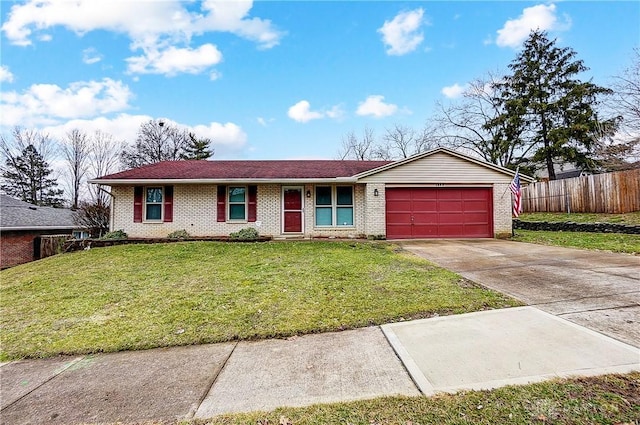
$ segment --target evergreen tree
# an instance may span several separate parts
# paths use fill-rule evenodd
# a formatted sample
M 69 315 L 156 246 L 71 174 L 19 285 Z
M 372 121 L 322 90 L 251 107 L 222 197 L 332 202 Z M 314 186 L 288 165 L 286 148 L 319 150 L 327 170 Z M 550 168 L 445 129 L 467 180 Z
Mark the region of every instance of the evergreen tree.
M 48 164 L 38 152 L 34 146 L 30 144 L 26 148 L 22 150 L 21 155 L 14 158 L 7 158 L 5 166 L 2 171 L 3 182 L 0 187 L 7 195 L 15 197 L 35 205 L 44 206 L 62 207 L 64 202 L 62 198 L 63 190 L 57 188 L 56 180 L 50 177 L 52 171 Z
M 188 142 L 184 148 L 184 152 L 180 155 L 181 159 L 190 160 L 205 160 L 209 158 L 213 155 L 213 151 L 211 149 L 210 151 L 211 141 L 209 138 L 198 139 L 193 133 L 188 133 Z
M 519 137 L 524 146 L 533 147 L 532 162 L 543 163 L 551 180 L 555 180 L 554 159 L 572 163 L 583 169 L 591 169 L 595 167 L 594 154 L 594 144 L 592 135 L 599 123 L 594 107 L 599 103 L 598 96 L 611 93 L 609 89 L 598 86 L 590 82 L 582 82 L 576 76 L 588 69 L 581 60 L 576 60 L 576 52 L 570 48 L 558 48 L 553 40 L 548 40 L 546 32 L 537 30 L 532 32 L 524 44 L 523 49 L 509 66 L 513 74 L 506 76 L 498 91 L 504 112 L 487 124 L 487 127 L 508 125 L 509 133 Z

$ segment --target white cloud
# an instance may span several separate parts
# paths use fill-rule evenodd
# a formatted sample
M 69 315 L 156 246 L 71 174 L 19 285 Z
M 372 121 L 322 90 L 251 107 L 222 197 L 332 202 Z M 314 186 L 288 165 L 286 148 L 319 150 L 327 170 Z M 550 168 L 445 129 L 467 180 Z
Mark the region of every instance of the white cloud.
M 325 116 L 320 112 L 310 110 L 310 104 L 307 100 L 303 100 L 288 108 L 288 116 L 292 119 L 296 121 L 305 123 L 312 120 L 317 119 L 323 118 Z
M 458 98 L 462 96 L 466 89 L 466 86 L 461 86 L 457 83 L 453 84 L 455 85 L 443 87 L 441 91 L 443 95 L 444 95 L 448 98 Z
M 222 55 L 218 49 L 212 44 L 204 44 L 196 49 L 186 48 L 177 48 L 172 46 L 162 51 L 153 48 L 145 49 L 145 55 L 141 56 L 133 57 L 127 59 L 129 72 L 140 74 L 163 74 L 168 76 L 172 76 L 182 73 L 198 74 L 221 61 Z
M 261 125 L 261 126 L 266 127 L 270 124 L 269 123 L 276 121 L 274 120 L 276 119 L 272 118 L 267 119 L 263 117 L 257 117 L 256 121 Z
M 223 123 L 212 122 L 206 125 L 197 125 L 189 128 L 199 137 L 207 137 L 211 139 L 216 155 L 221 154 L 225 154 L 233 151 L 237 151 L 245 145 L 247 141 L 247 134 L 243 131 L 241 127 L 231 122 Z
M 103 57 L 95 48 L 91 47 L 90 48 L 84 49 L 82 53 L 83 53 L 83 56 L 82 61 L 86 64 L 93 64 L 99 62 L 103 59 Z
M 112 118 L 100 117 L 92 119 L 74 119 L 61 124 L 46 126 L 42 128 L 44 132 L 59 140 L 63 139 L 68 132 L 74 129 L 78 129 L 91 135 L 97 130 L 113 135 L 115 140 L 124 141 L 130 145 L 135 141 L 141 124 L 156 118 L 146 115 L 131 115 L 123 113 Z M 162 119 L 166 122 L 181 128 L 185 128 L 193 132 L 199 137 L 209 137 L 212 141 L 212 145 L 215 151 L 214 157 L 229 155 L 239 151 L 246 145 L 247 135 L 240 126 L 229 122 L 223 124 L 215 122 L 190 126 L 166 119 Z
M 520 16 L 516 19 L 512 19 L 507 21 L 502 29 L 497 31 L 497 35 L 496 44 L 501 47 L 509 47 L 516 48 L 520 46 L 533 30 L 540 30 L 544 31 L 555 30 L 567 30 L 572 25 L 570 20 L 566 15 L 564 21 L 559 21 L 556 15 L 556 8 L 555 4 L 541 4 L 534 6 L 525 8 Z
M 335 105 L 329 110 L 325 112 L 325 115 L 330 118 L 335 119 L 339 119 L 343 117 L 345 113 L 345 112 L 341 105 Z
M 220 60 L 220 55 L 214 45 L 207 44 L 196 49 L 190 47 L 192 37 L 212 32 L 228 32 L 255 42 L 261 48 L 270 48 L 278 44 L 284 33 L 275 28 L 271 21 L 248 16 L 253 6 L 253 1 L 221 1 L 206 0 L 202 2 L 198 11 L 192 3 L 178 0 L 148 1 L 78 0 L 74 1 L 29 0 L 24 3 L 13 5 L 1 29 L 12 44 L 25 46 L 32 44 L 32 38 L 53 27 L 61 26 L 80 35 L 96 30 L 102 30 L 125 34 L 132 40 L 131 47 L 133 51 L 142 50 L 143 55 L 130 58 L 131 70 L 141 70 L 145 73 L 157 73 L 164 69 L 174 72 L 202 72 L 207 68 L 207 64 L 216 63 Z M 199 63 L 188 67 L 184 61 L 186 57 L 195 58 Z M 216 50 L 212 58 L 203 58 L 204 52 L 213 53 L 212 48 Z
M 388 55 L 403 55 L 415 50 L 424 38 L 420 29 L 422 25 L 429 24 L 423 19 L 424 11 L 421 7 L 412 11 L 402 12 L 397 15 L 390 21 L 385 21 L 382 27 L 377 30 L 382 36 L 383 42 L 388 47 L 386 51 Z
M 63 139 L 66 134 L 73 129 L 77 129 L 91 135 L 98 130 L 112 135 L 115 140 L 131 143 L 135 141 L 139 127 L 144 122 L 146 122 L 154 118 L 147 115 L 133 115 L 122 113 L 112 118 L 102 117 L 98 117 L 91 119 L 73 119 L 58 124 L 45 126 L 41 129 L 46 133 L 59 140 Z
M 380 118 L 392 115 L 396 113 L 398 109 L 398 106 L 394 104 L 389 104 L 384 102 L 384 96 L 380 95 L 372 95 L 367 97 L 365 101 L 359 103 L 359 105 L 356 111 L 356 114 L 362 116 L 373 116 L 376 118 Z
M 1 65 L 0 68 L 0 82 L 5 82 L 10 83 L 14 81 L 14 76 L 9 69 L 9 67 L 5 65 Z
M 47 124 L 55 124 L 61 120 L 88 117 L 120 111 L 129 107 L 129 102 L 133 96 L 128 86 L 119 81 L 106 78 L 101 81 L 84 81 L 71 83 L 66 89 L 54 84 L 35 84 L 20 93 L 13 91 L 3 92 L 0 107 L 4 127 L 17 125 L 28 126 Z

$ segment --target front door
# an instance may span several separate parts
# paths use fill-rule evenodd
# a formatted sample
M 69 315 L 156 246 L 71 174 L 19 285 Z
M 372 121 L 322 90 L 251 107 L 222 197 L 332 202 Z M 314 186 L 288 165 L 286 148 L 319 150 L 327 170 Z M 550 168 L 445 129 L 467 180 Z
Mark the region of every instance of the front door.
M 302 216 L 303 210 L 302 195 L 303 189 L 299 187 L 293 188 L 283 188 L 283 212 L 284 222 L 283 229 L 284 233 L 302 233 Z

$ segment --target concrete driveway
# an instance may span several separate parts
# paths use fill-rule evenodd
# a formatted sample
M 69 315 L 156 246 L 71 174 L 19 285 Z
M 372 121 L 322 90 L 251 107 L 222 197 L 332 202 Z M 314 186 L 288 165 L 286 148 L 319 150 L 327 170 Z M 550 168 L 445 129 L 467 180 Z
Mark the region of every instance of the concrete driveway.
M 640 257 L 629 255 L 548 246 L 501 240 L 477 239 L 473 240 L 428 240 L 401 242 L 405 249 L 478 283 L 512 296 L 528 304 L 550 313 L 640 348 Z

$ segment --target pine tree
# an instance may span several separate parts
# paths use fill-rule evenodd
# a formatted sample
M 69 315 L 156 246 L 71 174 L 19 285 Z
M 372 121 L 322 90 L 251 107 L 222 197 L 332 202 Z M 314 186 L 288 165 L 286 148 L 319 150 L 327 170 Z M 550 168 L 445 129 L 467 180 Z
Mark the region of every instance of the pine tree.
M 50 177 L 52 170 L 33 145 L 28 145 L 15 159 L 7 158 L 6 165 L 2 171 L 3 183 L 0 187 L 7 195 L 16 197 L 26 202 L 41 206 L 45 206 L 62 207 L 64 201 L 62 197 L 63 189 L 58 189 L 56 180 Z
M 205 160 L 209 158 L 213 155 L 213 151 L 210 150 L 211 140 L 207 138 L 199 139 L 192 133 L 188 133 L 188 141 L 184 149 L 184 153 L 181 154 L 181 159 L 190 160 Z
M 598 96 L 611 93 L 609 89 L 598 86 L 590 82 L 582 82 L 576 76 L 588 69 L 581 60 L 576 59 L 576 52 L 570 48 L 558 48 L 553 40 L 549 40 L 545 31 L 533 31 L 525 42 L 522 50 L 509 66 L 513 74 L 506 76 L 499 91 L 504 112 L 488 125 L 502 125 L 506 122 L 517 124 L 520 128 L 512 130 L 512 134 L 517 134 L 525 146 L 533 147 L 531 160 L 537 163 L 543 163 L 551 180 L 555 180 L 554 159 L 572 163 L 583 169 L 591 169 L 595 167 L 593 139 L 592 135 L 598 125 L 598 118 L 594 107 L 599 103 Z

